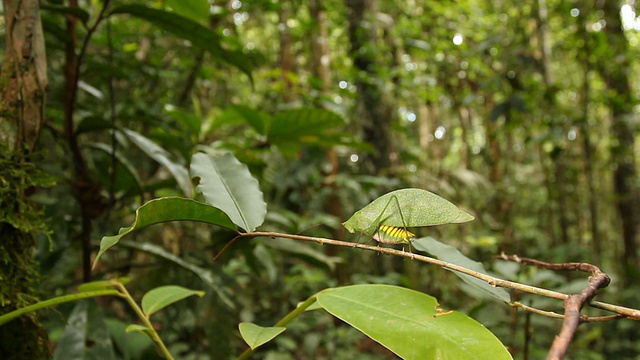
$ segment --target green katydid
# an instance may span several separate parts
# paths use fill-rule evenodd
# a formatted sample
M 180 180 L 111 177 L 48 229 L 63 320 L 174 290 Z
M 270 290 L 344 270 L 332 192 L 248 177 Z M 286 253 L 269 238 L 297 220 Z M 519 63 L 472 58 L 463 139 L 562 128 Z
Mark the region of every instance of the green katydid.
M 415 235 L 407 230 L 407 227 L 419 227 L 455 223 L 461 223 L 471 221 L 474 217 L 442 197 L 425 190 L 414 188 L 409 188 L 390 192 L 376 199 L 360 210 L 355 212 L 343 225 L 351 233 L 359 232 L 371 236 L 378 242 L 391 244 L 408 243 Z

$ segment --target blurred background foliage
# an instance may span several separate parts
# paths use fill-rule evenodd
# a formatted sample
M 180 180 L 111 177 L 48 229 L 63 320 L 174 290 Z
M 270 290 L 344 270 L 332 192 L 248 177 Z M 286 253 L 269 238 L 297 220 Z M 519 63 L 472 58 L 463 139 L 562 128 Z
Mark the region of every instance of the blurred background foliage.
M 310 0 L 236 0 L 110 1 L 105 17 L 93 31 L 104 2 L 80 1 L 75 35 L 68 30 L 68 1 L 44 1 L 41 18 L 45 31 L 50 83 L 46 111 L 48 122 L 37 147 L 43 151 L 39 166 L 57 178 L 57 184 L 31 197 L 43 206 L 52 238 L 42 237 L 37 255 L 43 276 L 39 288 L 45 298 L 70 292 L 83 280 L 82 221 L 91 221 L 91 250 L 94 255 L 100 238 L 132 223 L 135 208 L 156 196 L 185 195 L 180 177 L 194 152 L 232 152 L 257 177 L 269 208 L 263 230 L 357 240 L 340 225 L 355 211 L 387 191 L 407 186 L 432 190 L 476 215 L 476 222 L 416 230 L 450 244 L 505 278 L 561 291 L 577 291 L 587 283 L 582 275 L 555 273 L 492 260 L 501 251 L 551 262 L 592 262 L 614 278 L 601 299 L 637 307 L 640 189 L 637 175 L 640 21 L 635 15 L 633 1 L 537 0 L 518 2 L 491 0 L 442 1 Z M 327 287 L 363 283 L 397 284 L 434 295 L 444 308 L 464 311 L 492 330 L 517 358 L 542 358 L 561 326 L 560 320 L 522 313 L 484 298 L 442 269 L 368 252 L 291 241 L 260 238 L 234 243 L 216 262 L 211 260 L 234 234 L 200 224 L 171 223 L 142 230 L 106 255 L 90 278 L 131 277 L 130 291 L 137 297 L 152 288 L 169 283 L 206 291 L 205 298 L 189 298 L 162 311 L 156 319 L 159 332 L 178 359 L 231 359 L 246 348 L 236 328 L 241 320 L 269 327 L 307 297 Z M 289 329 L 258 353 L 256 359 L 390 359 L 393 355 L 360 333 L 317 310 L 294 321 Z M 640 352 L 636 323 L 624 321 L 583 324 L 571 349 L 570 359 L 636 358 Z M 146 339 L 122 331 L 133 316 L 119 299 L 99 299 L 99 310 L 110 335 L 112 356 L 129 359 L 150 359 L 159 357 Z M 78 55 L 88 34 L 75 109 L 64 103 L 68 88 L 69 43 Z M 70 345 L 59 341 L 72 305 L 43 313 L 53 346 Z M 74 132 L 92 187 L 78 187 L 77 161 L 64 128 L 71 110 Z M 520 302 L 560 312 L 562 303 L 512 293 Z M 201 26 L 183 29 L 148 8 L 184 17 Z M 89 191 L 96 211 L 91 217 L 79 203 L 83 191 Z

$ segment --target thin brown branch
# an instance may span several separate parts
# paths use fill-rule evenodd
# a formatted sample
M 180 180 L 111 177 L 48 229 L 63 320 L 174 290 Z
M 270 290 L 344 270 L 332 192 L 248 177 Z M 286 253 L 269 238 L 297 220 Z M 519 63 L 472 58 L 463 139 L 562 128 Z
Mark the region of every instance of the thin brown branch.
M 564 301 L 568 299 L 571 295 L 501 279 L 465 268 L 461 266 L 425 256 L 394 249 L 357 243 L 324 238 L 306 236 L 271 232 L 250 232 L 240 234 L 239 237 L 244 237 L 251 238 L 256 237 L 287 238 L 297 240 L 316 242 L 323 245 L 325 244 L 363 249 L 402 257 L 427 263 L 469 275 L 484 281 L 493 286 L 507 288 Z M 618 315 L 611 317 L 611 319 L 624 318 L 635 320 L 640 320 L 640 310 L 591 300 L 588 304 L 592 307 L 613 312 Z
M 105 0 L 99 15 L 95 23 L 88 31 L 84 39 L 78 55 L 76 55 L 76 30 L 77 18 L 68 15 L 66 21 L 69 39 L 66 45 L 65 82 L 65 98 L 64 107 L 65 133 L 72 157 L 74 168 L 74 176 L 73 193 L 81 208 L 81 227 L 80 240 L 82 245 L 83 281 L 88 283 L 91 279 L 91 244 L 92 220 L 98 217 L 102 212 L 102 198 L 100 194 L 100 186 L 90 175 L 74 129 L 75 125 L 74 120 L 81 66 L 91 37 L 105 16 L 110 0 Z M 69 0 L 69 7 L 78 8 L 78 0 Z

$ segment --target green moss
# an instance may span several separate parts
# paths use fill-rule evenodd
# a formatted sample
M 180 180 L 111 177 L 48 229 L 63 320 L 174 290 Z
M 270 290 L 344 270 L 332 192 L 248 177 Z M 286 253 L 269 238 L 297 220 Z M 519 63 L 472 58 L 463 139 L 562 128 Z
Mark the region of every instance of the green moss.
M 34 235 L 39 232 L 46 232 L 46 227 L 39 211 L 28 202 L 27 193 L 33 188 L 51 185 L 51 178 L 36 168 L 34 164 L 5 149 L 0 149 L 0 240 L 0 300 L 0 315 L 36 302 L 38 296 L 32 285 L 39 279 L 38 265 L 34 258 L 34 250 L 36 243 Z M 5 325 L 0 328 L 0 351 L 4 359 L 39 359 L 48 357 L 48 341 L 46 332 L 37 320 L 36 315 L 23 316 Z

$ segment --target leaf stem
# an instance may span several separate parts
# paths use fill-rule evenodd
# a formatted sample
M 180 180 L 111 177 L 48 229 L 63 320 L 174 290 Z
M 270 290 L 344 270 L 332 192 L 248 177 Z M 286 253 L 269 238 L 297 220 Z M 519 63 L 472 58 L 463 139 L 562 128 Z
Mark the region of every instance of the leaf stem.
M 21 315 L 48 307 L 72 301 L 101 296 L 116 296 L 123 297 L 119 291 L 115 290 L 98 290 L 96 291 L 90 291 L 56 297 L 30 305 L 0 316 L 0 325 L 4 324 Z
M 149 318 L 141 309 L 123 284 L 118 283 L 114 285 L 119 289 L 122 294 L 121 296 L 125 299 L 132 308 L 141 321 L 147 329 L 147 333 L 151 338 L 159 347 L 161 351 L 164 355 L 166 359 L 171 360 L 175 360 L 171 354 L 166 346 L 158 334 L 155 330 Z

